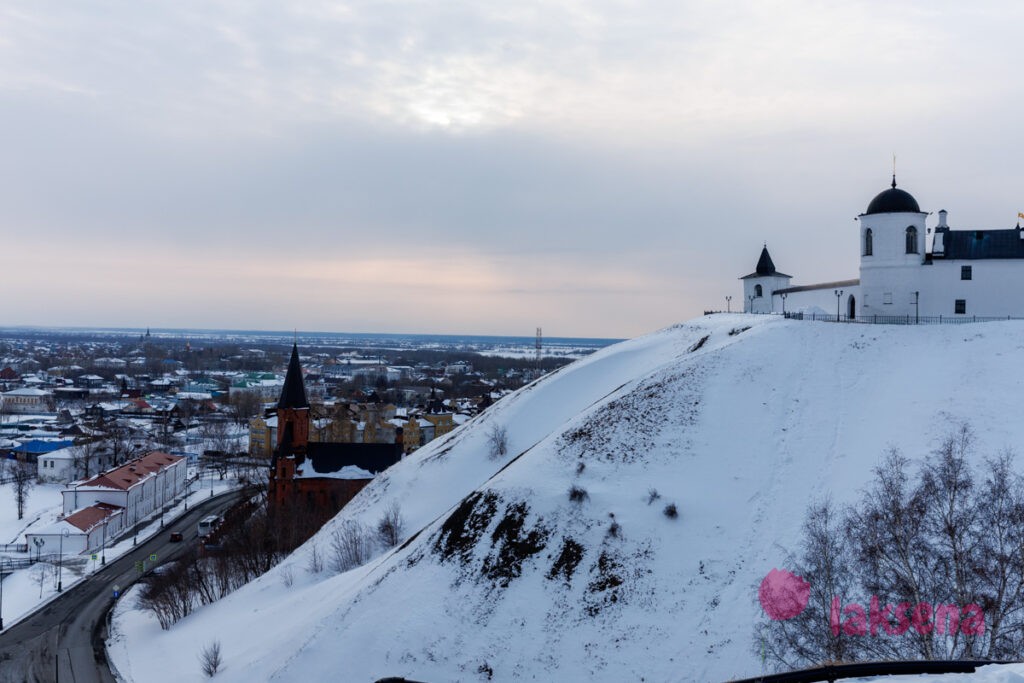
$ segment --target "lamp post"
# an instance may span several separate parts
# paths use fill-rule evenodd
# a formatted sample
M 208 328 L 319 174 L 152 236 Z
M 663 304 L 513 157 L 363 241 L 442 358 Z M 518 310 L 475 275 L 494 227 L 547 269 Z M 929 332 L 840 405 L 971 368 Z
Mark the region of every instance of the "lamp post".
M 780 296 L 782 300 L 782 312 L 784 316 L 786 312 L 785 308 L 786 302 L 786 298 L 788 297 L 788 293 L 781 293 Z
M 755 297 L 754 295 L 748 295 L 749 307 L 749 311 L 750 313 L 754 313 L 753 308 L 753 304 Z
M 5 558 L 0 558 L 0 630 L 3 630 L 3 611 L 2 607 L 3 603 L 3 580 L 4 576 L 3 571 L 3 564 L 2 564 L 5 560 Z
M 843 294 L 843 290 L 833 290 L 837 298 L 837 309 L 836 322 L 840 322 L 840 301 Z
M 919 291 L 915 291 L 915 324 L 919 324 Z
M 37 554 L 36 561 L 38 562 L 41 557 L 41 549 L 45 544 L 45 540 L 40 537 L 35 537 L 33 540 L 33 544 L 35 545 L 37 550 Z
M 732 296 L 728 294 L 725 298 L 727 302 L 727 312 L 731 314 L 731 302 Z
M 63 548 L 64 539 L 70 535 L 69 529 L 62 529 L 61 534 L 60 543 L 59 562 L 58 579 L 57 592 L 62 592 L 62 570 Z

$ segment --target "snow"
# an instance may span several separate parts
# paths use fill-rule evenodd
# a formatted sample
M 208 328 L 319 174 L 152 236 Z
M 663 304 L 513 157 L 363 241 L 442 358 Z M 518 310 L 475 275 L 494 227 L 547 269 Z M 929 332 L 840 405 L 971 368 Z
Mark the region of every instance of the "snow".
M 0 487 L 0 544 L 25 544 L 27 532 L 58 533 L 66 527 L 73 533 L 81 533 L 78 529 L 58 518 L 63 510 L 62 484 L 37 484 L 30 491 L 23 520 L 18 520 L 13 495 L 9 486 Z M 27 568 L 14 571 L 3 577 L 3 621 L 7 629 L 29 613 L 56 597 L 57 569 L 52 563 L 42 562 Z M 65 589 L 98 570 L 97 561 L 90 561 L 88 554 L 72 555 L 66 553 L 63 559 L 62 584 Z M 194 504 L 238 486 L 234 479 L 218 480 L 208 478 L 192 484 L 188 498 L 190 504 Z M 118 541 L 109 541 L 104 554 L 108 561 L 132 550 L 134 545 L 132 535 L 125 535 Z M 162 531 L 158 523 L 159 511 L 150 516 L 151 523 L 139 529 L 138 538 L 143 541 Z M 184 496 L 166 510 L 165 519 L 170 520 L 184 513 Z M 30 555 L 24 553 L 0 552 L 0 558 L 25 559 Z
M 391 675 L 426 680 L 513 680 L 722 680 L 762 673 L 752 642 L 753 625 L 762 618 L 756 588 L 768 570 L 784 565 L 785 550 L 795 548 L 807 502 L 829 492 L 838 503 L 852 501 L 890 446 L 921 458 L 964 419 L 979 435 L 979 454 L 993 453 L 1024 440 L 1024 424 L 1013 416 L 1024 382 L 1024 322 L 939 326 L 879 326 L 793 321 L 771 316 L 721 315 L 702 318 L 601 350 L 508 396 L 458 430 L 436 440 L 377 477 L 321 532 L 271 572 L 213 605 L 203 608 L 165 632 L 124 598 L 117 607 L 111 654 L 126 680 L 175 683 L 200 679 L 199 667 L 172 670 L 162 663 L 195 656 L 204 645 L 219 639 L 226 664 L 218 681 L 331 680 L 373 680 Z M 399 502 L 410 542 L 346 573 L 309 570 L 312 549 L 328 555 L 332 531 L 349 519 L 372 527 L 392 502 Z M 480 534 L 445 560 L 443 525 L 473 491 L 492 495 L 493 516 L 478 502 Z M 544 548 L 510 563 L 501 533 L 509 534 L 517 504 L 524 504 L 520 541 L 535 530 Z M 580 544 L 583 557 L 569 580 L 554 571 L 566 538 Z M 489 456 L 488 433 L 494 425 L 508 429 L 509 455 L 496 459 Z M 1022 668 L 988 669 L 973 681 L 1016 681 Z M 588 492 L 584 502 L 571 502 L 566 492 L 575 484 Z M 677 520 L 662 513 L 668 502 L 679 506 Z M 241 623 L 261 623 L 258 629 L 238 629 Z
M 25 533 L 31 525 L 33 529 L 53 525 L 62 511 L 62 496 L 63 484 L 51 484 L 37 484 L 29 490 L 23 520 L 17 520 L 17 509 L 13 489 L 9 484 L 0 486 L 0 544 L 25 544 Z
M 314 470 L 311 463 L 307 463 L 300 467 L 296 474 L 296 479 L 325 478 L 332 479 L 359 480 L 372 479 L 375 475 L 371 472 L 353 465 L 343 467 L 339 470 L 335 472 L 318 472 Z

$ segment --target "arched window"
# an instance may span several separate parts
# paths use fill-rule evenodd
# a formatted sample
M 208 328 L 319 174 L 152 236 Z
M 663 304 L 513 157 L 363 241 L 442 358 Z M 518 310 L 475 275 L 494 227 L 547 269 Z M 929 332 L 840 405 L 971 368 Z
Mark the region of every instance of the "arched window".
M 869 256 L 873 255 L 873 234 L 872 229 L 868 228 L 865 232 L 864 239 L 864 248 L 863 253 L 865 256 Z
M 917 238 L 917 230 L 913 225 L 906 228 L 906 253 L 909 254 L 918 253 Z
M 763 296 L 763 292 L 762 285 L 758 284 L 755 287 L 755 296 L 759 298 Z

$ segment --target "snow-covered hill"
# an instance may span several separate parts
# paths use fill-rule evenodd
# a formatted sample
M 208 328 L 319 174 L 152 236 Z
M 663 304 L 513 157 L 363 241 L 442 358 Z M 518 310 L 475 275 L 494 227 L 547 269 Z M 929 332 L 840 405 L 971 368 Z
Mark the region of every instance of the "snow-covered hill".
M 120 608 L 114 658 L 126 678 L 154 683 L 201 679 L 196 657 L 204 644 L 220 640 L 225 664 L 216 681 L 374 680 L 388 675 L 425 680 L 717 680 L 758 674 L 762 669 L 751 645 L 752 624 L 761 617 L 756 595 L 759 582 L 795 546 L 806 504 L 828 491 L 840 502 L 853 499 L 889 446 L 921 458 L 961 421 L 970 422 L 985 453 L 1024 442 L 1024 425 L 1016 405 L 1024 390 L 1024 322 L 908 327 L 801 322 L 738 314 L 709 316 L 605 349 L 505 398 L 462 429 L 425 447 L 377 479 L 311 541 L 263 578 L 162 632 L 148 615 Z M 328 553 L 331 533 L 347 519 L 373 526 L 392 501 L 400 504 L 410 541 L 345 574 L 309 571 L 312 548 Z M 488 456 L 487 435 L 493 424 L 507 427 L 510 453 L 497 461 Z M 676 503 L 678 518 L 665 515 L 667 504 Z M 570 501 L 574 485 L 587 494 Z

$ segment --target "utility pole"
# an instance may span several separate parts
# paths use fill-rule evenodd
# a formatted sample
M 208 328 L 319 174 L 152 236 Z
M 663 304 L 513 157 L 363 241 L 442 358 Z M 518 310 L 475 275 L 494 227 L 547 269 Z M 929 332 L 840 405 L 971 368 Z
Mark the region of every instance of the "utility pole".
M 535 353 L 535 361 L 537 374 L 538 378 L 541 374 L 542 343 L 542 328 L 537 326 L 536 330 Z

